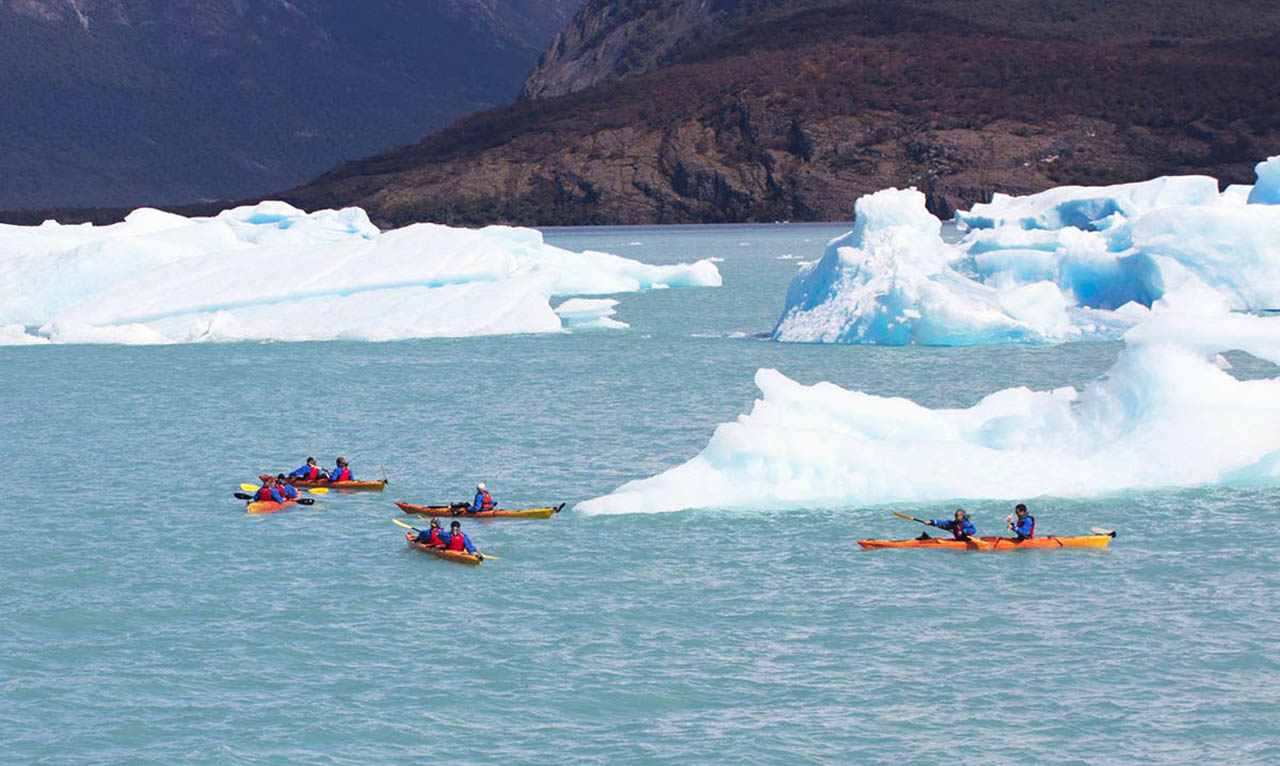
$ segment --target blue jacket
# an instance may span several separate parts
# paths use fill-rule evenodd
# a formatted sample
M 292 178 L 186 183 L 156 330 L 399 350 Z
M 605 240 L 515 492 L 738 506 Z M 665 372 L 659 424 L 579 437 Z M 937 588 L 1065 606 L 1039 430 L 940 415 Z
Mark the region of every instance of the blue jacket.
M 953 535 L 957 533 L 957 522 L 953 519 L 935 519 L 930 521 L 930 525 L 951 531 Z M 959 532 L 964 535 L 972 536 L 976 536 L 976 528 L 970 520 L 966 519 L 961 524 Z
M 477 512 L 483 510 L 483 503 L 484 493 L 477 491 L 472 504 L 468 510 L 471 512 Z M 496 501 L 494 501 L 494 506 L 496 509 Z
M 1032 516 L 1028 515 L 1020 519 L 1015 518 L 1013 522 L 1011 530 L 1018 540 L 1023 540 L 1033 537 L 1035 522 Z
M 328 472 L 328 476 L 331 481 L 340 481 L 339 477 L 345 467 L 349 473 L 349 478 L 346 480 L 355 480 L 354 473 L 349 466 L 337 466 L 332 470 Z
M 298 496 L 298 490 L 290 484 L 285 484 L 283 485 L 278 485 L 283 496 L 288 499 L 296 499 Z
M 467 535 L 465 533 L 461 533 L 465 550 L 470 553 L 474 554 L 476 551 L 474 546 Z M 446 532 L 442 532 L 441 537 L 447 549 L 452 539 L 452 533 Z
M 311 466 L 305 464 L 289 474 L 290 477 L 303 478 L 308 476 L 311 471 Z M 318 469 L 320 477 L 325 475 L 325 469 Z

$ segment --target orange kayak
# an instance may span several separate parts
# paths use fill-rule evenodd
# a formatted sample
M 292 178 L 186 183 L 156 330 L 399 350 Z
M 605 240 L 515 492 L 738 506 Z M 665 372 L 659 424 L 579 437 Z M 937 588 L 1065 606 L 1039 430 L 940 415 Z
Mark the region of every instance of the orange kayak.
M 428 546 L 424 544 L 416 542 L 417 535 L 413 532 L 405 531 L 405 537 L 409 547 L 435 556 L 445 560 L 472 566 L 477 566 L 482 563 L 481 559 L 475 555 L 464 551 L 449 551 L 441 548 Z
M 470 518 L 503 518 L 548 519 L 564 508 L 564 503 L 554 507 L 513 510 L 496 509 L 488 511 L 471 512 L 449 506 L 429 506 L 415 505 L 398 501 L 394 503 L 405 513 L 436 517 L 452 516 Z
M 354 481 L 332 482 L 322 479 L 313 480 L 301 479 L 286 479 L 291 484 L 296 488 L 317 488 L 322 487 L 344 491 L 384 491 L 387 484 L 386 480 L 370 481 Z M 259 475 L 260 481 L 265 481 L 268 477 L 264 475 Z
M 277 502 L 270 500 L 266 501 L 248 502 L 246 508 L 247 512 L 251 514 L 266 514 L 279 512 L 296 503 L 297 499 L 289 499 L 282 503 Z
M 1052 536 L 1030 538 L 1020 542 L 1013 538 L 995 537 L 981 537 L 976 539 L 982 542 L 961 541 L 950 538 L 937 538 L 902 540 L 859 540 L 858 544 L 865 549 L 904 548 L 922 548 L 964 550 L 989 550 L 1008 551 L 1024 549 L 1067 548 L 1106 548 L 1115 536 L 1113 532 L 1109 534 L 1100 534 L 1062 537 Z

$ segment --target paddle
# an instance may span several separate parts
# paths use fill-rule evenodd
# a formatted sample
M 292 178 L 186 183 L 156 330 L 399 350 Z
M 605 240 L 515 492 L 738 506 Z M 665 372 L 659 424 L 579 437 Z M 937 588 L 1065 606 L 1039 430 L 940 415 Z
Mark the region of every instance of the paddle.
M 391 519 L 392 523 L 415 532 L 420 532 L 422 531 L 393 517 Z M 484 559 L 503 560 L 498 557 L 490 554 L 483 554 L 483 552 L 478 552 L 483 555 Z
M 900 518 L 917 522 L 927 526 L 934 526 L 929 521 L 920 519 L 895 510 L 891 512 L 896 516 Z M 972 544 L 979 548 L 989 547 L 993 547 L 992 544 L 975 537 L 969 537 L 968 539 L 961 541 Z
M 248 501 L 253 502 L 253 495 L 246 494 L 237 492 L 232 494 L 235 498 Z M 299 498 L 294 501 L 300 505 L 305 505 L 309 506 L 314 504 L 316 500 L 309 498 Z
M 310 494 L 321 495 L 327 494 L 330 490 L 327 488 L 312 488 L 304 490 Z M 241 489 L 247 492 L 255 492 L 262 487 L 259 486 L 245 483 L 240 485 Z

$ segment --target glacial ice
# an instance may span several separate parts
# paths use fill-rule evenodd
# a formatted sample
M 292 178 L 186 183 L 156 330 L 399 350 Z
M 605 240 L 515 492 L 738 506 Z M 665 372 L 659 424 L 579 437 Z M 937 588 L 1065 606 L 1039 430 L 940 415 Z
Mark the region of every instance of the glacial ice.
M 306 213 L 281 202 L 266 202 L 194 219 L 145 208 L 133 212 L 122 223 L 106 226 L 45 224 L 34 227 L 0 225 L 0 345 L 40 342 L 139 343 L 252 340 L 390 339 L 561 331 L 567 326 L 626 327 L 610 317 L 612 305 L 567 303 L 558 314 L 549 304 L 554 297 L 613 294 L 667 287 L 718 286 L 722 278 L 713 262 L 655 266 L 605 253 L 573 252 L 547 245 L 537 230 L 499 226 L 473 230 L 423 223 L 381 233 L 359 207 Z
M 1248 203 L 1253 204 L 1280 205 L 1280 154 L 1259 163 L 1255 169 L 1257 176 L 1257 182 L 1249 192 Z
M 956 216 L 969 230 L 953 245 L 940 237 L 940 222 L 925 210 L 923 194 L 915 190 L 884 189 L 855 202 L 855 230 L 830 242 L 820 260 L 801 269 L 790 284 L 783 313 L 773 331 L 775 340 L 797 342 L 944 345 L 1040 343 L 1117 338 L 1135 323 L 1160 314 L 1213 315 L 1280 308 L 1280 205 L 1261 204 L 1280 183 L 1280 157 L 1258 164 L 1258 184 L 1218 193 L 1216 180 L 1202 176 L 1171 177 L 1109 187 L 1064 187 L 1021 198 L 1003 195 Z
M 1234 314 L 1207 321 L 1189 317 L 1162 317 L 1140 324 L 1125 335 L 1126 346 L 1108 372 L 1082 388 L 1035 391 L 1020 387 L 997 391 L 966 409 L 930 409 L 903 398 L 875 396 L 825 383 L 804 386 L 769 368 L 757 371 L 755 381 L 762 394 L 748 414 L 718 427 L 702 452 L 683 464 L 655 476 L 626 483 L 609 494 L 580 503 L 576 509 L 588 514 L 672 511 L 689 508 L 779 509 L 932 502 L 973 498 L 1018 500 L 1043 496 L 1080 497 L 1136 488 L 1180 487 L 1221 483 L 1280 483 L 1280 377 L 1241 381 L 1219 367 L 1218 352 L 1235 348 L 1280 364 L 1280 319 Z

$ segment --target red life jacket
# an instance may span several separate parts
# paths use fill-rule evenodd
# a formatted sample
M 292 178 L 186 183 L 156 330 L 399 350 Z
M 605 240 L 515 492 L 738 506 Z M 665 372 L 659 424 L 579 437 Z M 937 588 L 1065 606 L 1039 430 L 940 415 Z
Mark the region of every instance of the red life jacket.
M 337 474 L 331 477 L 331 481 L 335 482 L 348 481 L 352 481 L 352 475 L 349 467 L 343 466 Z
M 429 546 L 443 548 L 445 544 L 441 537 L 442 530 L 438 528 L 431 528 L 429 539 L 425 542 Z
M 465 551 L 465 543 L 463 535 L 461 532 L 451 533 L 451 534 L 448 546 L 448 550 L 453 551 Z
M 265 486 L 261 486 L 257 491 L 254 496 L 253 502 L 274 501 L 274 499 L 271 494 L 271 487 Z
M 489 511 L 493 510 L 494 506 L 492 498 L 488 491 L 482 491 L 482 499 L 480 507 L 480 511 Z
M 306 476 L 307 480 L 314 480 L 320 477 L 320 469 L 316 466 L 311 466 Z

